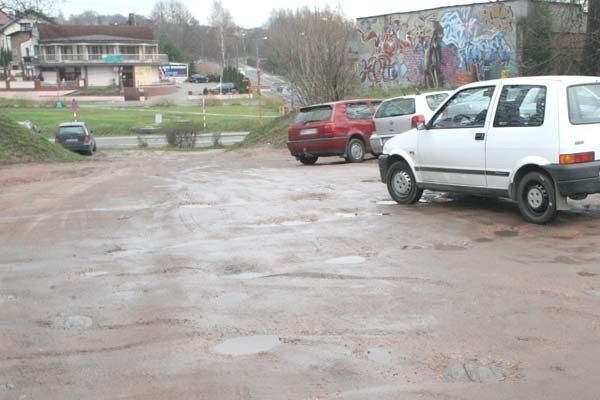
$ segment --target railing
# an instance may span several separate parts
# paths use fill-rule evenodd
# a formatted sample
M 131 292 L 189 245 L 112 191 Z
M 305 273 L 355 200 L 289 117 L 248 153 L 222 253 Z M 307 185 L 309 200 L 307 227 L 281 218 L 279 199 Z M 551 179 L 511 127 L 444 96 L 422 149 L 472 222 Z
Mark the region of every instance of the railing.
M 100 64 L 105 63 L 109 64 L 130 63 L 168 63 L 168 56 L 165 54 L 94 54 L 91 53 L 87 54 L 64 54 L 60 55 L 56 54 L 52 54 L 33 57 L 33 63 L 66 63 L 77 62 L 96 63 Z

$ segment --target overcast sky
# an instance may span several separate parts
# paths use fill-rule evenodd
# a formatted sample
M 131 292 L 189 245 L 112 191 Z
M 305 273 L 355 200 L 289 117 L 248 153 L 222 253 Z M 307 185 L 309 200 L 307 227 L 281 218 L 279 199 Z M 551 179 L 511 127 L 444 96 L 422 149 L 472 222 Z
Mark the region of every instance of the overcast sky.
M 260 26 L 266 22 L 273 8 L 299 8 L 303 6 L 316 7 L 322 7 L 327 4 L 333 7 L 340 5 L 346 16 L 353 18 L 430 8 L 489 1 L 487 0 L 408 0 L 371 2 L 363 0 L 283 0 L 222 0 L 223 5 L 231 12 L 236 23 L 242 27 L 249 28 Z M 121 14 L 126 15 L 132 12 L 148 16 L 155 1 L 149 0 L 64 0 L 57 6 L 67 18 L 70 14 L 77 14 L 87 10 L 94 10 L 101 14 Z M 213 0 L 182 0 L 202 25 L 206 24 Z

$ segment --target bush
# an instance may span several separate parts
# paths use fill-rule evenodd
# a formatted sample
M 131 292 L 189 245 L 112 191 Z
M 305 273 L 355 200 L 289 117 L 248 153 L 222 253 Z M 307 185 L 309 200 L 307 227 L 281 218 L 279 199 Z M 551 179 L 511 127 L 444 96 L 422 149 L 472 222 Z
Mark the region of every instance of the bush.
M 191 148 L 195 147 L 196 140 L 198 135 L 203 132 L 203 127 L 202 123 L 189 121 L 184 122 L 169 123 L 163 126 L 161 130 L 165 135 L 169 146 L 180 148 Z

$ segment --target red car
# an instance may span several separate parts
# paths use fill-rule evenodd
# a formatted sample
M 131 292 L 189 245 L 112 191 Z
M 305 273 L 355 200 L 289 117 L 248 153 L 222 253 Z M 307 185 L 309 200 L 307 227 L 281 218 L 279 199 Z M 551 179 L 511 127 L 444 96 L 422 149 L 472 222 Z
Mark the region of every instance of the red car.
M 377 107 L 383 100 L 361 99 L 336 102 L 310 106 L 301 109 L 296 119 L 288 131 L 288 148 L 291 154 L 305 165 L 313 165 L 319 157 L 330 156 L 342 156 L 349 162 L 362 162 L 367 152 L 372 152 L 369 139 L 374 130 L 374 124 L 372 119 Z

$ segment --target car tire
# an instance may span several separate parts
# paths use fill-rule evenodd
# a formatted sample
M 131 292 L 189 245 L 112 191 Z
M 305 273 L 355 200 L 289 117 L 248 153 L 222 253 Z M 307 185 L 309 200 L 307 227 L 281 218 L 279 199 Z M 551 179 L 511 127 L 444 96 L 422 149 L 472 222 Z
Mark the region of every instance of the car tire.
M 419 201 L 423 193 L 423 190 L 418 188 L 415 177 L 409 165 L 403 161 L 397 161 L 390 166 L 386 176 L 386 180 L 388 191 L 394 201 L 400 204 L 413 204 Z
M 91 151 L 96 152 L 97 150 L 97 146 L 95 142 L 94 143 L 93 150 Z
M 539 171 L 527 173 L 519 182 L 517 188 L 517 200 L 520 211 L 525 220 L 537 224 L 545 224 L 551 221 L 556 215 L 557 210 L 556 203 L 556 194 L 553 181 L 546 173 Z
M 307 165 L 313 165 L 317 162 L 318 158 L 318 156 L 308 155 L 302 155 L 298 156 L 298 159 L 302 164 Z
M 352 138 L 348 143 L 346 150 L 346 156 L 345 158 L 347 162 L 355 163 L 362 162 L 364 159 L 366 150 L 364 142 L 361 140 L 356 138 Z

